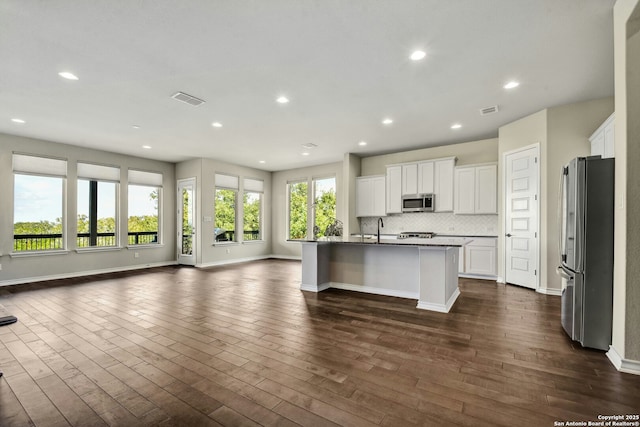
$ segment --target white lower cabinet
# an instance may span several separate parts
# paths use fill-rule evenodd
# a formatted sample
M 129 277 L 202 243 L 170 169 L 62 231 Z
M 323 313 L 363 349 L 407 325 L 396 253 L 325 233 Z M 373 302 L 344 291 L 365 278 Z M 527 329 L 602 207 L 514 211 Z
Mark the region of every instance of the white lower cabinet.
M 459 266 L 459 274 L 463 275 L 478 276 L 489 276 L 492 278 L 497 275 L 497 238 L 474 237 L 472 242 L 468 243 L 464 248 L 464 268 Z M 461 255 L 461 260 L 463 259 Z

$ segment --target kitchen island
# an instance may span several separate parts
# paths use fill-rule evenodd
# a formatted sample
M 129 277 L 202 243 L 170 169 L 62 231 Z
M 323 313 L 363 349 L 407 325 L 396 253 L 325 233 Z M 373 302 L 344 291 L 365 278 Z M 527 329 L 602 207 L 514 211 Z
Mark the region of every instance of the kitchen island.
M 469 243 L 472 239 L 460 238 L 407 239 L 383 238 L 378 242 L 377 238 L 355 237 L 325 238 L 302 241 L 302 271 L 301 290 L 319 292 L 329 288 L 334 288 L 414 299 L 418 299 L 417 308 L 441 312 L 448 312 L 459 295 L 458 282 L 458 258 L 459 248 Z

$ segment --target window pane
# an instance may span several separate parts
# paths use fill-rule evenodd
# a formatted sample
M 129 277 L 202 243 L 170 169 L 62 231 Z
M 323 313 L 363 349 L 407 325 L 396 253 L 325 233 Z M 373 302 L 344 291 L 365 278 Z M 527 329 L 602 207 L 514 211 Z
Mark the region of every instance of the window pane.
M 243 240 L 247 241 L 250 240 L 261 240 L 262 236 L 261 234 L 262 200 L 262 194 L 257 192 L 244 192 L 243 209 L 243 225 L 244 231 L 243 236 Z
M 159 225 L 158 206 L 160 194 L 160 188 L 147 186 L 129 185 L 128 188 L 128 244 L 132 245 L 137 244 L 154 244 L 159 242 Z
M 78 200 L 77 207 L 78 211 L 77 226 L 77 247 L 108 246 L 113 246 L 117 245 L 116 232 L 116 183 L 85 180 L 82 179 L 78 181 Z M 90 207 L 92 197 L 96 198 L 96 208 L 95 217 L 92 215 Z M 93 181 L 97 191 L 94 194 L 90 189 Z
M 325 232 L 328 226 L 334 223 L 336 219 L 336 187 L 335 178 L 329 178 L 327 179 L 322 179 L 314 180 L 314 233 L 315 237 L 320 237 L 325 235 Z
M 224 189 L 219 188 L 215 190 L 215 241 L 219 242 L 224 241 L 235 241 L 236 201 L 236 190 Z
M 64 178 L 14 174 L 14 243 L 13 248 L 14 252 L 24 251 L 58 249 L 64 249 L 62 220 L 63 212 L 63 188 Z
M 307 200 L 308 186 L 307 182 L 289 183 L 289 239 L 304 239 L 307 235 Z

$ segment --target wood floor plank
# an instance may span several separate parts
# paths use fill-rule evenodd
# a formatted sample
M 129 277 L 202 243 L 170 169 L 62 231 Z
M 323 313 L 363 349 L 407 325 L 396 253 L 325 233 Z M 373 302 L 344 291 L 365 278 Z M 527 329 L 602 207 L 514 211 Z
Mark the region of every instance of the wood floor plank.
M 0 328 L 0 367 L 5 375 L 0 380 L 0 426 L 112 425 L 169 426 L 203 425 L 326 426 L 344 425 L 383 426 L 475 426 L 552 425 L 555 420 L 597 421 L 598 414 L 631 413 L 640 411 L 640 379 L 614 370 L 603 352 L 584 349 L 567 338 L 560 325 L 560 299 L 522 288 L 474 279 L 459 279 L 461 295 L 448 314 L 417 310 L 413 300 L 330 289 L 319 293 L 300 292 L 300 261 L 264 260 L 202 269 L 172 266 L 20 285 L 0 289 L 0 302 L 18 316 L 19 322 Z

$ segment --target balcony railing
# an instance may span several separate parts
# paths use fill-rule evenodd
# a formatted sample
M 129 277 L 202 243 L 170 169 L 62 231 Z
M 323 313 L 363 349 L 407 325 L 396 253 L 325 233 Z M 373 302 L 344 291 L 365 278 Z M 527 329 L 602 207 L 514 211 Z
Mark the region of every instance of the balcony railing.
M 63 249 L 63 234 L 17 234 L 14 237 L 14 244 L 13 248 L 14 252 L 31 251 L 37 251 Z M 115 233 L 97 233 L 96 238 L 96 245 L 90 246 L 90 233 L 77 233 L 76 244 L 78 248 L 93 247 L 103 247 L 116 246 L 117 242 Z M 144 231 L 142 232 L 128 232 L 128 245 L 151 244 L 158 242 L 158 231 Z M 254 241 L 260 239 L 260 230 L 245 230 L 243 233 L 243 241 Z M 235 241 L 235 230 L 227 230 L 216 238 L 216 242 Z M 191 246 L 192 242 L 192 236 L 183 236 L 183 248 L 187 248 Z
M 228 241 L 232 242 L 235 241 L 235 230 L 227 230 L 221 234 L 215 237 L 216 242 L 223 242 Z M 260 240 L 260 230 L 244 230 L 243 233 L 243 241 Z
M 62 234 L 20 234 L 14 236 L 14 244 L 13 248 L 14 252 L 63 249 L 63 238 Z M 105 233 L 97 233 L 96 238 L 96 245 L 90 246 L 90 233 L 78 233 L 76 242 L 77 248 L 90 247 L 103 247 L 116 246 L 117 242 L 115 233 Z M 128 232 L 128 244 L 131 245 L 158 243 L 158 231 L 144 231 L 142 232 Z

